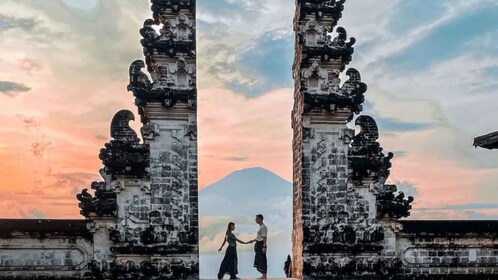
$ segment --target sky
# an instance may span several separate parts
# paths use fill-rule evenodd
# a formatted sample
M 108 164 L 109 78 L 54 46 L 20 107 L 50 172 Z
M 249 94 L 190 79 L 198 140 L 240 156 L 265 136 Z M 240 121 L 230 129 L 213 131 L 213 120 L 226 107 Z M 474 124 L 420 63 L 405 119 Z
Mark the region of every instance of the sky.
M 373 116 L 378 122 L 381 135 L 379 140 L 385 151 L 395 152 L 390 181 L 416 197 L 413 219 L 498 219 L 498 152 L 472 148 L 473 137 L 498 130 L 498 44 L 498 2 L 491 0 L 349 0 L 340 23 L 357 40 L 355 54 L 350 66 L 358 69 L 369 86 L 364 114 Z M 143 57 L 138 31 L 145 19 L 151 16 L 147 0 L 2 0 L 0 5 L 0 212 L 2 217 L 47 218 L 79 218 L 75 194 L 99 178 L 98 171 L 102 166 L 97 154 L 109 137 L 109 125 L 114 113 L 122 109 L 137 111 L 131 94 L 126 91 L 129 63 Z M 205 188 L 235 170 L 258 166 L 265 168 L 291 182 L 292 177 L 291 136 L 290 116 L 293 95 L 291 71 L 294 38 L 292 28 L 294 0 L 197 0 L 198 17 L 199 163 L 200 189 Z

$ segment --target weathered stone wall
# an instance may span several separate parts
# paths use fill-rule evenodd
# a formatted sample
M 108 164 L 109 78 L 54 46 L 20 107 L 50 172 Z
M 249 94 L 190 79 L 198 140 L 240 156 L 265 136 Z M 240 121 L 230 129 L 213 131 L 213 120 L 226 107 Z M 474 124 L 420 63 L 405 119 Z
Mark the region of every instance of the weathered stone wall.
M 82 279 L 91 275 L 90 264 L 93 258 L 93 239 L 91 235 L 86 229 L 86 221 L 80 220 L 0 220 L 0 279 L 32 279 L 44 277 L 48 279 Z
M 396 253 L 403 263 L 403 273 L 409 275 L 458 275 L 462 276 L 476 275 L 486 279 L 486 275 L 495 275 L 493 279 L 498 279 L 498 242 L 498 221 L 404 221 L 399 223 L 396 235 Z

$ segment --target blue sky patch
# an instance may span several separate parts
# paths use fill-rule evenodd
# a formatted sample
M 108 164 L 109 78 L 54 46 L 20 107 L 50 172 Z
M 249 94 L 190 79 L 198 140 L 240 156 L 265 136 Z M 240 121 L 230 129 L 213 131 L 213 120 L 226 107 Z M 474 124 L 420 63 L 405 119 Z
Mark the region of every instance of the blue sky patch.
M 265 34 L 256 41 L 253 47 L 239 55 L 236 64 L 244 74 L 249 75 L 251 79 L 255 79 L 255 83 L 250 85 L 246 84 L 241 84 L 237 82 L 228 83 L 227 86 L 231 89 L 243 93 L 249 97 L 255 97 L 263 94 L 270 90 L 281 87 L 292 87 L 293 83 L 292 76 L 293 50 L 294 42 L 294 36 L 276 37 L 275 34 L 270 32 Z
M 436 19 L 444 15 L 446 10 L 444 1 L 439 0 L 435 1 L 407 0 L 405 0 L 400 2 L 400 3 L 395 10 L 395 16 L 392 17 L 389 27 L 392 31 L 399 34 L 400 33 L 406 32 L 421 25 L 423 25 Z
M 379 129 L 384 132 L 401 132 L 418 131 L 428 129 L 432 127 L 433 127 L 433 125 L 428 123 L 424 123 L 406 122 L 394 119 L 395 118 L 388 118 L 376 117 L 375 119 L 377 122 Z
M 209 0 L 200 0 L 198 1 L 197 2 L 197 10 L 202 13 L 224 14 L 225 15 L 229 14 L 233 16 L 233 13 L 242 9 L 242 6 L 225 0 L 215 0 L 217 1 Z
M 0 81 L 0 92 L 26 92 L 31 90 L 30 88 L 20 83 L 18 83 L 7 81 Z
M 399 70 L 408 70 L 421 71 L 436 63 L 453 58 L 465 52 L 481 53 L 482 51 L 477 44 L 468 44 L 473 40 L 491 31 L 495 30 L 498 25 L 498 6 L 494 4 L 488 4 L 474 11 L 470 11 L 436 28 L 427 34 L 424 38 L 397 54 L 388 58 L 387 63 Z

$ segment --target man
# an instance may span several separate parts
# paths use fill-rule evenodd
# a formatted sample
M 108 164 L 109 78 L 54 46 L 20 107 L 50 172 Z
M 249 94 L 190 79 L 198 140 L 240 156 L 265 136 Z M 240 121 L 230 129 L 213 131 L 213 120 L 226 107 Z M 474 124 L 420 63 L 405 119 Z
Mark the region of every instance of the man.
M 263 275 L 257 279 L 267 279 L 267 259 L 266 255 L 267 249 L 267 236 L 268 230 L 266 226 L 263 221 L 264 219 L 263 215 L 259 214 L 255 218 L 256 223 L 260 226 L 258 230 L 256 239 L 255 239 L 250 242 L 256 242 L 254 247 L 255 253 L 254 267 Z

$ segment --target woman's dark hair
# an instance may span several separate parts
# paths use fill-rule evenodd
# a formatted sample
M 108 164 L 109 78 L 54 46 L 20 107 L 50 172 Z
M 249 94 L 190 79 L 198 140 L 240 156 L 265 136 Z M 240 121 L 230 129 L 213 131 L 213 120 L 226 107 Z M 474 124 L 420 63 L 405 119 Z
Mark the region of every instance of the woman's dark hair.
M 236 225 L 232 222 L 229 222 L 227 226 L 226 235 L 230 234 L 232 231 L 232 226 Z

